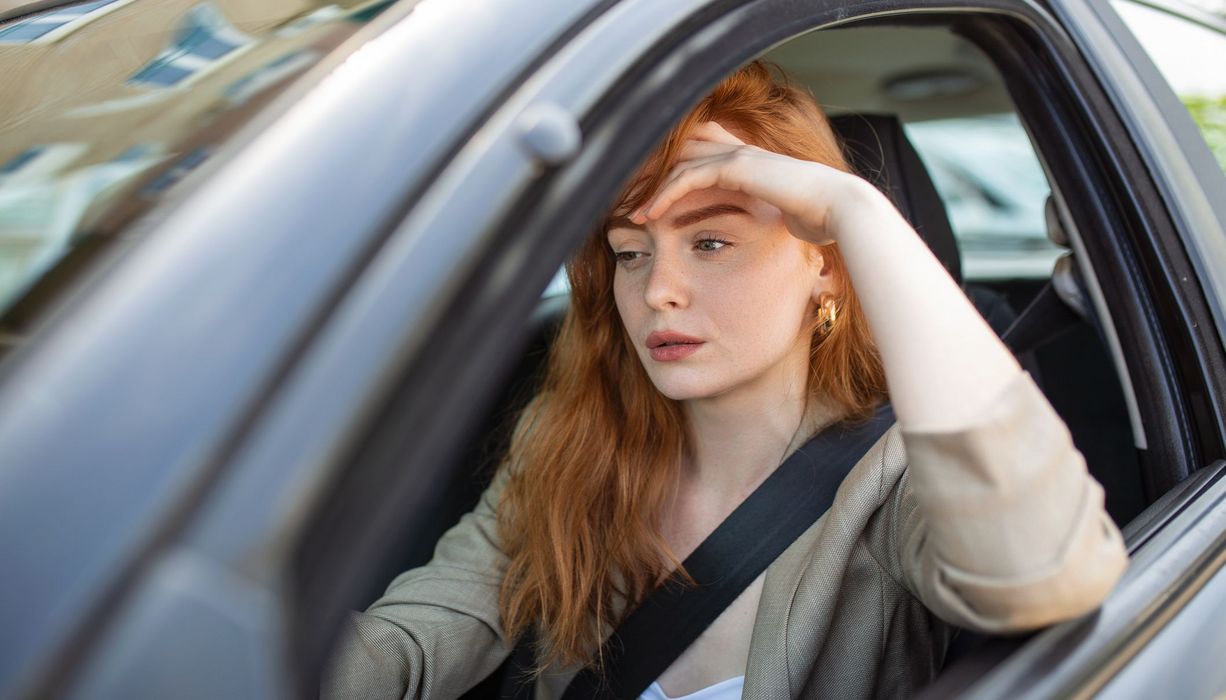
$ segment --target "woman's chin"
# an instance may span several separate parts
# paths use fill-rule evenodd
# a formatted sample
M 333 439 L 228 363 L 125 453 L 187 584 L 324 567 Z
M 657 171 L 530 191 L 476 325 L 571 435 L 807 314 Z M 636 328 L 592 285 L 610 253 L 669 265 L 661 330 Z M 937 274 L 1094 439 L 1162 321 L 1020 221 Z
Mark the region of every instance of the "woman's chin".
M 676 401 L 688 401 L 712 398 L 725 392 L 728 387 L 714 384 L 708 381 L 679 380 L 675 378 L 662 378 L 652 377 L 653 383 L 657 390 L 667 398 Z

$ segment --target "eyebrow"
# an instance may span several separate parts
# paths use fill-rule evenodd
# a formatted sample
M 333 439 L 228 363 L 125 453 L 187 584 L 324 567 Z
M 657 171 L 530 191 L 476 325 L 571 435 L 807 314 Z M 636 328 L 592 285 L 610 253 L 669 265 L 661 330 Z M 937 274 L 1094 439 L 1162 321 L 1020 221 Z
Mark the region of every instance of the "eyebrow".
M 710 218 L 727 215 L 741 215 L 750 216 L 749 212 L 738 205 L 727 203 L 721 203 L 703 207 L 677 215 L 671 222 L 671 227 L 678 228 L 690 226 Z M 625 228 L 643 230 L 644 227 L 631 221 L 628 217 L 621 216 L 610 219 L 609 228 Z
M 679 228 L 689 226 L 710 218 L 726 215 L 742 215 L 749 216 L 749 212 L 743 208 L 733 204 L 721 203 L 701 208 L 678 215 L 672 222 L 672 227 Z

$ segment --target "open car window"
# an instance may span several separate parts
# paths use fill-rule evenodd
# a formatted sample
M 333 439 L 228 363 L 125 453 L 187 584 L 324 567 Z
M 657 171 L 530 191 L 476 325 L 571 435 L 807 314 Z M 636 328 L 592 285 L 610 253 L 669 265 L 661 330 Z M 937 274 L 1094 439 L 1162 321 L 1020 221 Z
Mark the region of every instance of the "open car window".
M 808 33 L 765 54 L 799 77 L 833 115 L 886 114 L 898 117 L 939 195 L 945 212 L 928 214 L 929 221 L 912 221 L 917 226 L 937 224 L 936 218 L 946 217 L 958 246 L 964 290 L 1001 336 L 1052 282 L 1058 257 L 1088 269 L 1092 261 L 1052 199 L 1054 185 L 1029 133 L 1028 117 L 1015 102 L 992 56 L 952 30 L 938 27 L 851 27 Z M 1121 526 L 1141 511 L 1148 499 L 1138 446 L 1143 443 L 1124 360 L 1112 344 L 1111 313 L 1105 306 L 1086 304 L 1072 330 L 1018 356 L 1067 423 L 1095 478 L 1104 484 L 1109 512 Z M 1092 276 L 1079 274 L 1085 299 L 1091 298 Z M 902 200 L 921 197 L 918 191 L 899 195 Z
M 921 156 L 943 200 L 962 255 L 962 270 L 967 281 L 1049 278 L 1057 258 L 1068 250 L 1050 241 L 1044 207 L 1051 190 L 1025 130 L 1014 112 L 1001 112 L 906 123 L 906 131 Z

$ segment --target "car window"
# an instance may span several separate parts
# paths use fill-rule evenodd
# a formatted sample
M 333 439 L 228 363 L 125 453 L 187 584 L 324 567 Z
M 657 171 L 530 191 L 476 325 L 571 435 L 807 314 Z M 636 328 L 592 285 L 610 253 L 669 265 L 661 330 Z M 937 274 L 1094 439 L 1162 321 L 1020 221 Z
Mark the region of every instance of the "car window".
M 906 123 L 905 130 L 924 162 L 945 205 L 962 257 L 963 276 L 967 281 L 995 279 L 1044 279 L 1050 276 L 1055 259 L 1065 250 L 1048 240 L 1044 208 L 1051 190 L 1023 127 L 1015 113 L 998 113 Z
M 217 153 L 220 146 L 308 68 L 317 63 L 391 2 L 356 0 L 317 4 L 264 0 L 207 0 L 203 2 L 146 2 L 142 0 L 94 0 L 42 9 L 0 23 L 0 66 L 7 75 L 5 95 L 0 111 L 0 352 L 18 343 L 36 312 L 79 275 L 125 224 L 173 191 L 177 184 Z
M 1220 166 L 1226 173 L 1226 72 L 1220 68 L 1226 64 L 1226 6 L 1218 5 L 1223 16 L 1204 13 L 1194 21 L 1193 16 L 1178 14 L 1163 5 L 1134 2 L 1127 0 L 1114 0 L 1112 5 L 1140 42 L 1179 98 L 1188 109 Z

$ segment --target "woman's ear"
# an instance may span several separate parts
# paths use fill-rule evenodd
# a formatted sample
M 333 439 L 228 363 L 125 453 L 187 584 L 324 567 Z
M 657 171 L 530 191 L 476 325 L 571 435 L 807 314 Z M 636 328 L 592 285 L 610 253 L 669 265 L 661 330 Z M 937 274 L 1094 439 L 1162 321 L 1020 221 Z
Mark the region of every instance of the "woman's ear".
M 811 263 L 815 272 L 813 277 L 814 283 L 811 294 L 811 298 L 815 305 L 820 305 L 824 295 L 835 293 L 837 280 L 835 279 L 834 266 L 830 264 L 828 259 L 821 248 L 816 248 L 811 255 Z

